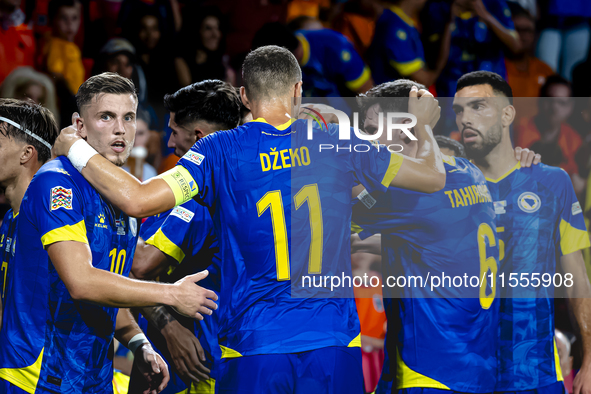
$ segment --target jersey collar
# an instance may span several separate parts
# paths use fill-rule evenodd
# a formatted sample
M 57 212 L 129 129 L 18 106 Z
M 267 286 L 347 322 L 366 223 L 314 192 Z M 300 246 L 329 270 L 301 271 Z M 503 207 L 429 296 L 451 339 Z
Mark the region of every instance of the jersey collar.
M 496 183 L 497 183 L 505 178 L 515 171 L 521 168 L 521 163 L 518 161 L 516 165 L 503 175 L 497 179 L 494 179 L 494 180 L 487 177 L 484 178 L 489 182 Z
M 285 130 L 291 126 L 291 124 L 296 120 L 292 118 L 290 118 L 287 122 L 281 125 L 277 126 L 271 126 L 274 127 L 278 130 L 282 131 Z M 264 118 L 258 118 L 248 122 L 246 123 L 255 122 L 259 122 L 269 124 Z
M 412 18 L 405 13 L 400 7 L 396 6 L 392 6 L 391 8 L 390 6 L 390 10 L 398 16 L 407 24 L 412 27 L 415 27 L 415 24 Z

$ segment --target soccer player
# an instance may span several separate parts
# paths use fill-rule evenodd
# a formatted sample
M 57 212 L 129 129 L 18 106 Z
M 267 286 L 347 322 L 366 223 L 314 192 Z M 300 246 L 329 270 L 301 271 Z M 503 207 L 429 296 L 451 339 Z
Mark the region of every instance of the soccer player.
M 10 209 L 6 212 L 0 230 L 0 252 L 2 256 L 0 270 L 0 330 L 2 326 L 2 313 L 12 261 L 15 253 L 17 220 L 23 196 L 32 178 L 37 171 L 51 156 L 51 147 L 59 132 L 54 117 L 48 109 L 30 102 L 1 98 L 0 103 L 0 159 L 2 163 L 0 173 L 0 186 L 4 191 L 6 198 L 10 205 Z
M 111 391 L 113 368 L 108 352 L 114 335 L 134 352 L 142 372 L 150 381 L 152 390 L 162 390 L 168 380 L 168 368 L 160 357 L 156 355 L 129 312 L 118 307 L 138 307 L 167 304 L 174 307 L 181 313 L 191 317 L 201 317 L 199 312 L 209 314 L 216 308 L 214 293 L 195 285 L 207 272 L 187 277 L 174 284 L 146 283 L 125 278 L 129 273 L 137 239 L 138 226 L 135 218 L 131 218 L 100 196 L 65 157 L 47 162 L 36 174 L 23 198 L 19 215 L 16 250 L 12 265 L 3 326 L 0 336 L 0 375 L 9 392 L 100 392 Z M 115 74 L 106 73 L 88 79 L 78 90 L 77 100 L 81 115 L 76 121 L 78 133 L 110 163 L 120 166 L 125 162 L 133 145 L 137 102 L 134 85 L 131 81 Z
M 384 372 L 396 371 L 396 388 L 410 394 L 426 389 L 435 392 L 481 393 L 494 391 L 497 371 L 498 302 L 495 298 L 495 286 L 487 281 L 478 287 L 456 289 L 449 284 L 433 289 L 420 283 L 390 284 L 388 276 L 419 277 L 426 281 L 429 275 L 441 277 L 442 273 L 451 277 L 465 275 L 481 279 L 488 271 L 497 272 L 498 250 L 494 221 L 494 209 L 482 172 L 465 158 L 442 156 L 447 173 L 445 188 L 437 193 L 427 194 L 392 187 L 371 204 L 366 195 L 354 208 L 353 221 L 363 229 L 359 235 L 362 239 L 371 234 L 381 233 L 382 253 L 384 257 L 384 303 L 388 320 L 387 351 L 393 365 L 384 364 Z M 365 118 L 364 130 L 370 134 L 374 133 L 386 112 L 407 112 L 407 97 L 412 87 L 424 90 L 424 86 L 408 80 L 398 80 L 374 87 L 360 101 Z M 391 143 L 401 144 L 404 156 L 415 157 L 417 150 L 416 141 L 411 140 L 401 131 L 397 131 Z M 388 383 L 384 381 L 380 385 L 380 389 Z
M 244 85 L 241 89 L 242 102 L 251 110 L 255 120 L 233 130 L 213 133 L 199 140 L 181 159 L 178 166 L 158 178 L 141 183 L 100 156 L 89 152 L 89 146 L 70 130 L 64 129 L 58 138 L 56 154 L 69 156 L 76 162 L 82 173 L 104 196 L 130 214 L 136 216 L 154 215 L 196 197 L 210 209 L 221 252 L 221 294 L 218 318 L 222 358 L 216 388 L 220 393 L 247 390 L 254 392 L 359 392 L 362 388 L 361 354 L 359 348 L 359 325 L 353 298 L 328 298 L 332 294 L 325 289 L 309 289 L 311 298 L 292 298 L 291 278 L 310 271 L 329 275 L 350 270 L 351 189 L 357 181 L 368 187 L 385 190 L 388 184 L 429 193 L 440 190 L 446 183 L 440 155 L 431 131 L 439 116 L 439 105 L 428 92 L 411 90 L 409 110 L 417 117 L 418 158 L 405 158 L 388 150 L 372 148 L 362 154 L 343 149 L 319 152 L 319 143 L 345 146 L 364 143 L 353 133 L 350 140 L 337 140 L 336 124 L 328 132 L 317 129 L 310 140 L 305 120 L 294 122 L 287 114 L 298 112 L 291 101 L 301 96 L 301 71 L 295 57 L 286 49 L 269 45 L 250 52 L 243 63 Z
M 201 283 L 205 288 L 219 290 L 219 279 L 214 272 L 219 271 L 219 246 L 213 230 L 213 222 L 207 208 L 190 199 L 170 212 L 147 218 L 140 233 L 145 242 L 139 241 L 132 268 L 133 277 L 149 281 L 159 276 L 162 282 L 172 281 L 180 275 L 198 272 L 207 267 L 209 274 Z M 206 316 L 200 323 L 185 319 L 164 306 L 143 308 L 142 313 L 151 324 L 148 328 L 148 337 L 167 362 L 171 361 L 171 380 L 164 392 L 177 393 L 191 386 L 191 380 L 199 393 L 213 390 L 214 380 L 209 378 L 215 354 L 217 361 L 220 357 L 215 320 L 216 315 Z M 171 115 L 170 125 L 172 131 L 168 144 L 180 158 L 187 153 L 197 140 L 218 130 L 228 130 L 238 126 L 241 116 L 240 112 L 241 102 L 235 87 L 218 80 L 206 80 L 181 89 L 173 94 L 165 96 L 164 105 Z M 130 387 L 144 384 L 144 379 L 138 379 L 132 374 Z
M 500 368 L 496 392 L 525 392 L 564 393 L 564 386 L 554 339 L 554 288 L 540 285 L 538 280 L 549 274 L 553 279 L 560 268 L 573 277 L 567 291 L 575 317 L 581 329 L 584 353 L 583 364 L 574 382 L 574 390 L 586 392 L 591 388 L 591 328 L 587 321 L 591 312 L 590 287 L 581 250 L 590 247 L 580 204 L 577 200 L 569 176 L 561 169 L 543 164 L 524 169 L 514 158 L 510 137 L 510 128 L 515 116 L 511 88 L 501 76 L 492 72 L 480 71 L 466 74 L 459 79 L 453 105 L 457 123 L 467 155 L 484 172 L 495 206 L 497 231 L 499 236 L 500 274 L 504 274 L 506 282 L 511 276 L 519 276 L 518 286 L 514 287 L 505 282 L 504 286 L 497 286 L 500 292 Z

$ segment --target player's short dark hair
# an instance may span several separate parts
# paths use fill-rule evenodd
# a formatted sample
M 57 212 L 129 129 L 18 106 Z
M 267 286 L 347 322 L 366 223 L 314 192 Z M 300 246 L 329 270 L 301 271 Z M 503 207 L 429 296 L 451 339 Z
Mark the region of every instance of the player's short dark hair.
M 241 100 L 234 87 L 227 83 L 219 80 L 205 80 L 185 87 L 172 94 L 167 94 L 164 98 L 164 105 L 167 110 L 175 114 L 175 122 L 180 126 L 184 126 L 196 121 L 204 121 L 225 130 L 232 129 L 238 126 L 240 121 L 240 110 Z
M 466 158 L 466 154 L 463 145 L 459 142 L 446 136 L 438 135 L 434 137 L 440 148 L 446 148 L 454 151 L 454 156 L 457 157 Z
M 7 98 L 0 98 L 0 116 L 8 119 L 20 125 L 21 128 L 28 130 L 41 138 L 52 146 L 54 143 L 59 133 L 58 126 L 52 113 L 46 108 L 31 101 L 26 101 Z M 39 141 L 10 124 L 0 120 L 0 133 L 5 136 L 35 147 L 39 163 L 46 163 L 51 157 L 51 152 L 49 148 Z
M 572 89 L 571 85 L 569 81 L 563 77 L 559 75 L 552 75 L 548 77 L 547 77 L 545 82 L 541 87 L 539 96 L 542 97 L 550 97 L 549 92 L 551 86 L 554 85 L 564 85 Z
M 361 117 L 364 118 L 368 108 L 376 104 L 380 104 L 381 110 L 385 112 L 408 112 L 408 100 L 409 94 L 413 86 L 419 89 L 427 89 L 424 85 L 407 79 L 399 79 L 394 81 L 383 83 L 372 88 L 364 94 L 360 94 L 357 98 L 357 103 L 360 109 Z
M 248 54 L 244 60 L 242 72 L 244 85 L 247 97 L 251 100 L 260 100 L 275 97 L 286 94 L 294 85 L 302 80 L 302 75 L 300 67 L 295 57 L 289 50 L 273 45 L 269 45 L 256 49 Z
M 48 19 L 50 23 L 52 23 L 60 8 L 63 7 L 74 7 L 80 2 L 77 0 L 52 0 L 49 2 L 48 9 Z
M 506 97 L 512 106 L 513 102 L 513 93 L 510 86 L 499 74 L 488 71 L 475 71 L 463 75 L 457 82 L 456 93 L 467 87 L 479 85 L 489 85 L 496 94 Z
M 85 106 L 89 104 L 93 98 L 98 100 L 98 96 L 102 94 L 133 94 L 137 102 L 137 96 L 134 83 L 130 80 L 116 73 L 106 72 L 91 77 L 84 82 L 80 87 L 75 97 L 79 111 Z
M 285 25 L 279 22 L 271 22 L 266 24 L 260 29 L 256 33 L 253 39 L 251 47 L 254 50 L 266 46 L 274 45 L 285 48 L 292 52 L 298 47 L 299 41 L 291 30 Z

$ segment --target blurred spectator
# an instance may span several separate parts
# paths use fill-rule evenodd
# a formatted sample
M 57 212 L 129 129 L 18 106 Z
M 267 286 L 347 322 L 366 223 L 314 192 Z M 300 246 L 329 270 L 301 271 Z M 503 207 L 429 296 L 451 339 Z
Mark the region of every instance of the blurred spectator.
M 585 61 L 580 63 L 573 68 L 572 77 L 573 97 L 591 97 L 591 51 Z
M 303 93 L 304 97 L 330 97 L 349 96 L 369 90 L 373 85 L 370 71 L 352 45 L 342 34 L 328 29 L 309 31 L 298 31 L 295 35 L 281 23 L 269 23 L 258 31 L 253 41 L 253 49 L 267 45 L 276 45 L 284 47 L 292 51 L 302 67 Z
M 318 30 L 325 29 L 321 22 L 317 19 L 313 17 L 307 16 L 301 16 L 294 19 L 287 25 L 288 29 L 292 31 L 305 30 Z
M 542 14 L 541 21 L 542 28 L 537 47 L 537 56 L 554 70 L 568 80 L 572 80 L 572 71 L 574 66 L 587 58 L 591 32 L 588 21 L 591 16 L 591 2 L 587 0 L 546 0 L 540 2 Z
M 186 15 L 196 15 L 195 19 L 185 24 L 178 40 L 177 56 L 175 62 L 179 80 L 182 86 L 210 79 L 218 79 L 236 85 L 236 75 L 229 64 L 229 58 L 225 54 L 225 41 L 222 23 L 222 15 L 217 8 L 211 7 L 197 9 L 186 6 Z
M 34 66 L 35 46 L 35 42 L 32 29 L 25 24 L 25 15 L 20 8 L 21 0 L 0 0 L 0 82 L 1 84 L 11 71 L 20 66 Z
M 150 115 L 145 109 L 138 108 L 136 120 L 136 133 L 134 143 L 134 145 L 127 163 L 123 168 L 141 180 L 146 180 L 156 176 L 157 172 L 155 168 L 148 163 L 149 149 L 148 145 L 149 145 L 151 134 L 149 127 L 150 121 Z
M 175 36 L 175 33 L 179 31 L 182 25 L 182 22 L 177 0 L 123 0 L 119 13 L 118 24 L 124 31 L 128 26 L 136 23 L 139 15 L 151 14 L 158 15 L 159 23 L 159 28 L 164 38 L 169 39 Z M 192 23 L 189 19 L 188 23 Z
M 511 13 L 505 0 L 456 0 L 452 2 L 444 0 L 435 0 L 427 6 L 426 18 L 423 22 L 424 34 L 428 41 L 435 46 L 440 40 L 441 32 L 445 31 L 451 11 L 453 20 L 450 51 L 447 64 L 437 81 L 437 94 L 442 97 L 453 97 L 456 90 L 456 81 L 463 75 L 471 71 L 483 70 L 495 72 L 505 78 L 506 74 L 504 49 L 516 54 L 521 52 L 521 47 L 511 17 Z
M 290 22 L 295 19 L 299 17 L 304 16 L 310 17 L 314 19 L 319 19 L 321 14 L 321 10 L 326 10 L 330 8 L 331 2 L 330 0 L 293 0 L 289 2 L 287 10 L 287 22 Z
M 564 380 L 565 387 L 568 393 L 573 393 L 573 381 L 574 377 L 573 368 L 573 356 L 571 356 L 571 349 L 572 343 L 570 338 L 564 333 L 556 328 L 555 332 L 556 346 L 558 353 L 562 375 Z
M 60 114 L 57 107 L 55 89 L 53 84 L 49 77 L 34 70 L 32 67 L 24 66 L 13 70 L 6 78 L 0 87 L 0 97 L 5 98 L 13 98 L 23 100 L 30 99 L 36 103 L 43 106 L 51 111 L 59 124 Z
M 447 12 L 447 22 L 440 33 L 439 42 L 439 47 L 435 68 L 431 70 L 427 67 L 425 60 L 425 54 L 419 31 L 415 20 L 425 5 L 426 0 L 390 0 L 386 5 L 376 24 L 376 30 L 368 55 L 370 65 L 376 83 L 378 84 L 401 78 L 409 78 L 427 86 L 431 85 L 435 82 L 445 66 L 449 54 L 450 36 L 450 11 Z
M 579 179 L 575 156 L 582 144 L 581 137 L 567 122 L 573 111 L 574 101 L 569 82 L 557 75 L 548 77 L 541 89 L 539 103 L 539 114 L 532 118 L 521 120 L 517 128 L 515 136 L 515 145 L 529 148 L 542 155 L 546 164 L 561 167 L 571 175 L 577 195 L 581 191 L 577 184 L 577 180 Z
M 383 9 L 379 4 L 377 0 L 353 0 L 344 3 L 342 12 L 336 15 L 333 21 L 332 27 L 347 37 L 353 44 L 361 56 L 364 56 L 370 45 L 374 36 L 376 21 Z
M 150 104 L 156 111 L 159 116 L 164 115 L 164 110 L 162 102 L 164 95 L 175 91 L 180 87 L 175 68 L 171 43 L 160 27 L 160 20 L 156 10 L 152 9 L 145 9 L 142 13 L 138 14 L 134 24 L 129 22 L 123 32 L 135 48 L 135 58 L 137 62 L 141 67 L 149 84 L 149 88 L 147 91 L 147 99 Z
M 49 9 L 48 14 L 50 23 L 52 26 L 52 35 L 43 47 L 44 68 L 55 77 L 64 80 L 72 95 L 76 94 L 80 85 L 85 81 L 85 72 L 81 56 L 81 52 L 77 45 L 73 42 L 80 26 L 81 10 L 81 3 L 77 0 L 51 0 L 49 4 Z
M 514 97 L 538 97 L 542 85 L 546 82 L 546 78 L 554 74 L 551 68 L 545 63 L 534 56 L 536 34 L 534 18 L 520 6 L 512 7 L 513 21 L 520 40 L 522 50 L 521 54 L 512 56 L 506 60 L 508 82 L 512 88 Z

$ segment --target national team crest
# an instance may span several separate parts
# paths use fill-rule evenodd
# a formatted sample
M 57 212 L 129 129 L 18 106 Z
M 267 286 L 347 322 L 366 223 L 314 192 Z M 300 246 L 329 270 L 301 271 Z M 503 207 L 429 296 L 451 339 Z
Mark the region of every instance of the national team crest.
M 537 211 L 541 206 L 541 201 L 538 195 L 532 192 L 524 192 L 519 196 L 518 201 L 518 205 L 521 210 L 527 213 L 533 213 Z
M 50 209 L 51 211 L 56 210 L 62 208 L 69 210 L 73 210 L 72 205 L 73 196 L 72 189 L 67 189 L 61 186 L 58 186 L 51 189 L 51 202 Z

